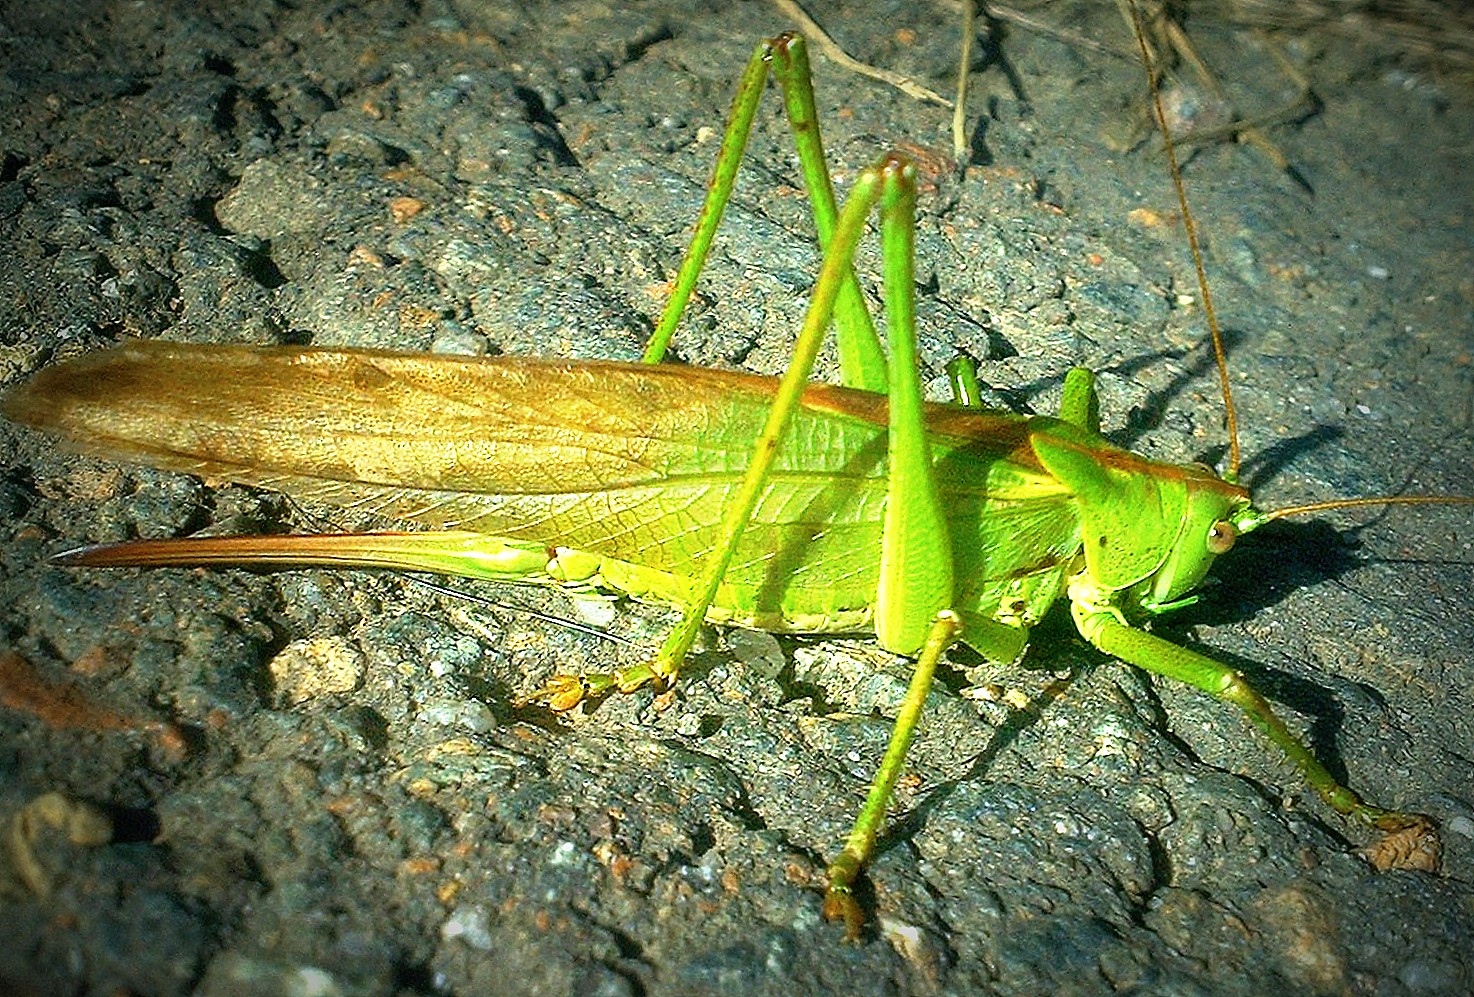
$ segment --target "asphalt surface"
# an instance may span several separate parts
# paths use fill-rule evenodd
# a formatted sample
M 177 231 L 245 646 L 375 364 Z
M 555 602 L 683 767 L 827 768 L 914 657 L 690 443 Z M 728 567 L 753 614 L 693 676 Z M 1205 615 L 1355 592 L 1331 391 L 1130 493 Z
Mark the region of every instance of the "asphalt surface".
M 1359 793 L 1442 822 L 1443 870 L 1376 874 L 1356 853 L 1370 838 L 1326 809 L 1232 708 L 1093 653 L 1062 618 L 1040 628 L 1023 667 L 1003 670 L 960 657 L 933 697 L 864 899 L 873 928 L 857 945 L 819 918 L 822 869 L 856 812 L 907 678 L 906 664 L 861 641 L 796 641 L 714 632 L 666 710 L 641 693 L 562 717 L 514 705 L 553 673 L 639 661 L 674 616 L 621 602 L 602 616 L 555 593 L 479 586 L 489 608 L 367 572 L 63 571 L 41 558 L 86 540 L 357 525 L 339 510 L 296 508 L 272 494 L 66 455 L 43 437 L 0 425 L 0 819 L 5 821 L 0 989 L 19 994 L 1263 994 L 1458 994 L 1474 988 L 1474 724 L 1474 554 L 1467 508 L 1328 514 L 1264 529 L 1222 560 L 1204 600 L 1157 631 L 1243 670 Z M 632 359 L 653 322 L 700 200 L 735 81 L 757 40 L 793 25 L 767 3 L 357 4 L 291 7 L 240 0 L 196 9 L 101 2 L 0 13 L 0 379 L 14 384 L 50 361 L 136 335 Z M 1313 87 L 1315 103 L 1269 131 L 1294 174 L 1242 143 L 1192 146 L 1185 170 L 1231 355 L 1248 480 L 1263 506 L 1393 492 L 1472 495 L 1474 95 L 1398 56 L 1314 29 L 1273 42 Z M 1217 382 L 1202 346 L 1201 308 L 1164 166 L 1143 131 L 1142 76 L 1115 10 L 1051 5 L 1036 13 L 1072 38 L 1009 22 L 979 51 L 968 167 L 952 169 L 947 112 L 815 58 L 819 104 L 840 186 L 893 146 L 919 158 L 922 354 L 929 385 L 959 349 L 980 358 L 995 401 L 1048 413 L 1071 364 L 1099 371 L 1107 434 L 1161 459 L 1220 461 L 1225 446 Z M 771 96 L 678 354 L 688 363 L 778 372 L 817 265 L 791 147 Z M 808 12 L 857 57 L 947 90 L 958 30 L 942 7 L 811 5 Z M 1187 26 L 1243 114 L 1293 104 L 1297 91 L 1259 35 L 1202 17 Z M 546 622 L 515 607 L 607 625 L 626 645 Z

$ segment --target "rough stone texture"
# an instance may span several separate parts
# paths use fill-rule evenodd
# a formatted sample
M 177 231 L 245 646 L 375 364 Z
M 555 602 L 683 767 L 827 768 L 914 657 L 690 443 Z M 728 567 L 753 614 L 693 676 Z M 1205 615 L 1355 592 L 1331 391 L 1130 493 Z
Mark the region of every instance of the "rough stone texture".
M 71 681 L 138 730 L 89 730 L 0 709 L 0 820 L 48 791 L 93 804 L 113 819 L 112 843 L 83 849 L 43 834 L 31 848 L 54 881 L 43 898 L 6 872 L 0 988 L 14 993 L 386 994 L 1205 993 L 1444 994 L 1471 990 L 1472 518 L 1460 508 L 1340 515 L 1263 530 L 1222 562 L 1205 600 L 1158 630 L 1245 670 L 1359 792 L 1445 821 L 1447 875 L 1374 874 L 1354 853 L 1365 836 L 1324 809 L 1232 709 L 1089 652 L 1061 620 L 1041 628 L 1020 670 L 961 664 L 969 681 L 1002 686 L 1002 701 L 966 698 L 956 677 L 934 692 L 888 837 L 868 879 L 874 932 L 854 946 L 818 918 L 821 869 L 853 817 L 906 679 L 905 664 L 858 642 L 783 642 L 784 663 L 740 640 L 696 656 L 669 710 L 636 695 L 560 719 L 511 705 L 553 673 L 634 661 L 671 620 L 661 611 L 623 607 L 611 624 L 635 649 L 366 573 L 68 572 L 39 562 L 69 544 L 203 529 L 247 532 L 314 520 L 267 494 L 59 455 L 48 441 L 0 426 L 0 643 L 45 679 Z M 47 361 L 132 336 L 633 357 L 654 319 L 705 184 L 735 80 L 756 40 L 789 25 L 765 3 L 271 4 L 17 4 L 0 15 L 0 371 L 13 383 Z M 1316 89 L 1318 113 L 1271 131 L 1314 194 L 1243 145 L 1193 150 L 1186 171 L 1230 345 L 1249 478 L 1265 505 L 1398 491 L 1471 494 L 1474 98 L 1382 52 L 1314 33 L 1278 41 Z M 1008 403 L 1050 412 L 1071 363 L 1100 370 L 1105 422 L 1117 441 L 1174 461 L 1222 455 L 1221 405 L 1201 343 L 1201 309 L 1161 160 L 1128 144 L 1141 107 L 1141 72 L 1128 61 L 1013 24 L 976 76 L 973 160 L 960 179 L 947 168 L 946 114 L 816 59 L 821 111 L 841 187 L 888 145 L 918 153 L 925 165 L 919 240 L 927 379 L 959 348 L 989 358 L 982 375 Z M 777 371 L 817 266 L 788 138 L 769 106 L 679 352 L 687 362 Z M 852 54 L 946 88 L 957 32 L 942 4 L 807 5 Z M 1256 36 L 1202 16 L 1189 27 L 1245 112 L 1282 105 L 1294 92 Z M 272 688 L 270 661 L 295 643 L 333 639 L 363 678 L 292 706 Z M 1123 53 L 1131 46 L 1112 7 L 1041 11 Z M 497 601 L 570 617 L 579 609 L 553 594 L 480 590 Z M 164 720 L 188 732 L 183 754 L 149 734 Z

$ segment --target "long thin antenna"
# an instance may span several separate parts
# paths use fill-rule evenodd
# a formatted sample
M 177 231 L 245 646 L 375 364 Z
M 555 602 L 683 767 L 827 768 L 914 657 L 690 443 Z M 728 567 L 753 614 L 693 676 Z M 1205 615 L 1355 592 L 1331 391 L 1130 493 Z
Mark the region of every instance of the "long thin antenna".
M 1400 505 L 1474 505 L 1474 496 L 1392 496 L 1385 497 L 1351 498 L 1320 501 L 1282 508 L 1261 514 L 1258 520 L 1260 524 L 1294 515 L 1338 509 L 1377 506 Z
M 956 91 L 951 122 L 954 158 L 960 173 L 965 168 L 968 149 L 966 124 L 968 86 L 971 64 L 971 55 L 975 32 L 975 10 L 976 0 L 962 0 L 962 34 Z
M 1133 0 L 1129 5 L 1133 26 L 1143 66 L 1147 74 L 1153 109 L 1157 124 L 1163 136 L 1165 151 L 1193 261 L 1205 317 L 1214 351 L 1226 417 L 1226 429 L 1229 440 L 1229 467 L 1223 478 L 1231 482 L 1237 482 L 1241 459 L 1236 414 L 1232 399 L 1226 351 L 1209 288 L 1200 243 L 1188 202 L 1174 143 L 1167 124 L 1156 69 L 1146 41 L 1145 30 L 1137 3 Z

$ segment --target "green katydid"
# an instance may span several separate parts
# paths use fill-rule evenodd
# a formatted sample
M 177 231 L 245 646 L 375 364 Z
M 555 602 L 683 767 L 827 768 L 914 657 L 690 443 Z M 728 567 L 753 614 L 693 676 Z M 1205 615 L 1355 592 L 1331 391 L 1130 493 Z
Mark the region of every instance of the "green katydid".
M 958 636 L 994 662 L 1019 658 L 1032 625 L 1063 596 L 1084 638 L 1104 652 L 1240 705 L 1332 808 L 1398 836 L 1417 862 L 1436 863 L 1437 838 L 1428 819 L 1369 805 L 1335 779 L 1237 672 L 1137 628 L 1141 620 L 1182 604 L 1237 535 L 1302 508 L 1265 514 L 1252 506 L 1248 490 L 1203 468 L 1158 464 L 1114 447 L 1101 438 L 1092 376 L 1072 371 L 1057 419 L 922 402 L 915 358 L 913 253 L 914 167 L 893 154 L 863 173 L 839 212 L 824 161 L 801 39 L 784 35 L 759 46 L 743 79 L 697 231 L 643 365 L 449 357 L 352 350 L 194 346 L 153 342 L 126 345 L 48 369 L 4 401 L 10 418 L 59 433 L 80 450 L 279 489 L 297 497 L 368 507 L 441 530 L 429 532 L 136 542 L 63 554 L 60 563 L 89 566 L 203 563 L 372 566 L 603 588 L 684 608 L 684 618 L 651 662 L 622 672 L 558 678 L 541 692 L 560 710 L 607 691 L 670 686 L 703 620 L 795 632 L 874 631 L 882 648 L 918 659 L 889 747 L 849 841 L 830 867 L 826 910 L 857 932 L 861 917 L 850 888 L 871 851 L 939 659 Z M 658 364 L 682 314 L 722 214 L 770 66 L 782 85 L 825 258 L 787 376 L 781 379 Z M 850 264 L 867 217 L 878 208 L 881 221 L 889 359 L 880 346 Z M 808 384 L 814 358 L 831 320 L 837 329 L 844 388 Z

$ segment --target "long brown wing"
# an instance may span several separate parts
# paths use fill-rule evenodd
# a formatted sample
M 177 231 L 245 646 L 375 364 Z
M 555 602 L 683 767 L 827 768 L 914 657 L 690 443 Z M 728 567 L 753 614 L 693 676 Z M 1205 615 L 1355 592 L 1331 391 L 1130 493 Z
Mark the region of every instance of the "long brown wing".
M 296 497 L 378 512 L 420 523 L 565 545 L 688 576 L 711 545 L 722 508 L 739 481 L 772 399 L 775 379 L 700 368 L 504 358 L 469 358 L 359 350 L 198 345 L 152 341 L 127 344 L 48 368 L 3 401 L 10 418 L 57 433 L 84 452 L 278 489 Z M 885 487 L 885 402 L 881 396 L 816 385 L 807 394 L 727 578 L 765 591 L 786 605 L 863 606 L 873 599 Z M 942 484 L 962 514 L 1007 534 L 1012 520 L 1031 534 L 1069 516 L 1059 489 L 1039 480 L 1022 419 L 937 408 L 929 416 L 939 444 L 947 440 L 972 469 Z M 1001 456 L 1029 488 L 1000 480 L 994 465 Z M 982 512 L 983 491 L 1005 500 Z M 989 563 L 984 574 L 1010 569 Z
M 43 371 L 3 401 L 9 418 L 59 434 L 72 447 L 92 454 L 134 459 L 156 467 L 269 487 L 301 498 L 374 511 L 428 525 L 547 540 L 681 572 L 704 547 L 726 492 L 739 479 L 771 398 L 773 379 L 704 369 L 505 358 L 468 358 L 355 350 L 199 345 L 146 341 L 89 354 Z M 875 426 L 863 414 L 805 419 L 759 518 L 786 535 L 803 530 L 803 509 L 847 504 L 850 511 L 822 525 L 841 533 L 858 528 L 850 549 L 867 546 L 879 505 L 867 497 L 884 464 Z M 849 497 L 846 503 L 821 498 L 838 483 Z M 773 551 L 776 537 L 753 540 Z

